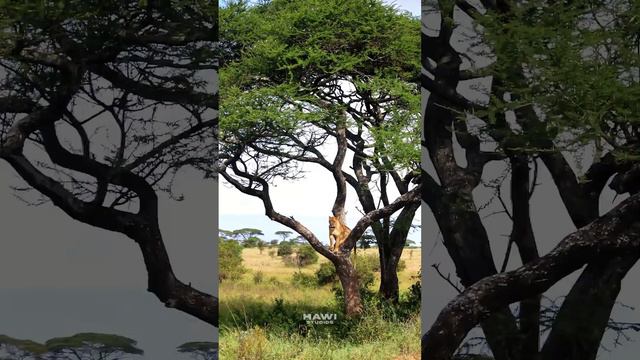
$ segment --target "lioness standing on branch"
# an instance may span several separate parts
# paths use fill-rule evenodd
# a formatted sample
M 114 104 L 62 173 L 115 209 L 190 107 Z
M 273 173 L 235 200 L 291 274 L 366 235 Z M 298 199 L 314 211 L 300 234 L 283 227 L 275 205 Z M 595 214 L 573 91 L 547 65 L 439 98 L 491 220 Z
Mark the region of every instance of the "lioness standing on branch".
M 339 217 L 329 216 L 329 234 L 330 250 L 334 252 L 338 251 L 351 232 L 351 229 L 347 227 Z

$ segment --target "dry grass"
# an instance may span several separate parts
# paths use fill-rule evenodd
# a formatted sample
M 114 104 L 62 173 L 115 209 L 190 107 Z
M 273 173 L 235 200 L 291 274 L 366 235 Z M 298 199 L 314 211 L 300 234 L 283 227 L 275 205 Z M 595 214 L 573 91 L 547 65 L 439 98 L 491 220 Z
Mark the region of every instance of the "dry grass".
M 248 270 L 239 281 L 226 281 L 220 284 L 220 358 L 229 358 L 265 360 L 279 359 L 316 360 L 370 359 L 375 360 L 410 360 L 419 358 L 420 326 L 419 317 L 400 323 L 388 322 L 374 314 L 365 318 L 357 326 L 356 334 L 346 339 L 328 339 L 299 337 L 295 332 L 289 334 L 273 333 L 263 324 L 258 323 L 257 318 L 267 319 L 267 323 L 274 320 L 269 315 L 277 298 L 283 300 L 287 309 L 287 314 L 332 312 L 342 304 L 336 304 L 330 285 L 308 288 L 296 287 L 290 283 L 294 273 L 298 271 L 314 276 L 321 263 L 329 261 L 321 256 L 318 263 L 301 269 L 285 265 L 281 257 L 268 255 L 276 248 L 264 248 L 261 254 L 258 248 L 243 249 L 243 264 Z M 406 291 L 415 281 L 420 268 L 421 248 L 408 248 L 403 251 L 402 259 L 406 264 L 406 268 L 398 273 L 400 292 Z M 377 249 L 357 249 L 358 255 L 367 254 L 377 254 Z M 376 279 L 370 289 L 375 290 L 379 287 L 379 273 L 376 273 Z M 254 275 L 259 272 L 263 274 L 261 283 L 255 283 Z M 261 336 L 247 336 L 258 332 Z

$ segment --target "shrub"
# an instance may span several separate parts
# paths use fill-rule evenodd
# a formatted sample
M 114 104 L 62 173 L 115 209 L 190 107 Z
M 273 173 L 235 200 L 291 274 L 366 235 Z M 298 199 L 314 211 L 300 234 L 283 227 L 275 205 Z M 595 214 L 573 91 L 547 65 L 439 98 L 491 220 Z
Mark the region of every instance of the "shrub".
M 257 247 L 260 242 L 263 241 L 259 238 L 254 236 L 252 236 L 243 241 L 244 248 L 245 247 L 250 248 Z
M 380 262 L 378 254 L 364 254 L 362 255 L 351 255 L 351 259 L 353 263 L 356 268 L 362 268 L 366 270 L 372 272 L 380 272 Z
M 266 358 L 267 342 L 267 338 L 265 330 L 259 327 L 255 327 L 243 332 L 239 340 L 237 355 L 239 360 L 261 360 Z
M 324 262 L 320 264 L 320 268 L 315 273 L 317 281 L 319 285 L 324 285 L 332 283 L 338 280 L 335 267 L 331 262 Z
M 257 245 L 259 251 L 261 255 L 263 251 L 266 246 L 267 243 L 266 242 L 262 240 L 258 240 Z
M 318 285 L 318 283 L 315 276 L 307 274 L 300 272 L 295 272 L 292 277 L 291 282 L 295 287 L 314 287 Z
M 317 253 L 313 247 L 309 245 L 303 245 L 298 247 L 296 251 L 296 265 L 299 267 L 304 267 L 313 264 L 317 263 L 319 257 Z
M 380 267 L 379 261 L 377 255 L 370 254 L 368 255 L 363 255 L 353 256 L 352 259 L 361 287 L 365 288 L 372 284 L 375 278 L 374 276 L 374 272 L 379 271 Z
M 258 271 L 254 273 L 253 280 L 255 284 L 259 284 L 263 282 L 264 277 L 264 273 L 262 271 Z
M 293 247 L 291 243 L 284 241 L 278 245 L 277 254 L 277 256 L 285 256 L 293 254 Z
M 237 242 L 233 240 L 221 240 L 219 243 L 219 281 L 228 280 L 238 280 L 247 270 L 242 264 L 242 246 Z
M 401 259 L 398 263 L 397 268 L 397 272 L 400 272 L 405 270 L 406 268 L 406 263 L 405 261 Z

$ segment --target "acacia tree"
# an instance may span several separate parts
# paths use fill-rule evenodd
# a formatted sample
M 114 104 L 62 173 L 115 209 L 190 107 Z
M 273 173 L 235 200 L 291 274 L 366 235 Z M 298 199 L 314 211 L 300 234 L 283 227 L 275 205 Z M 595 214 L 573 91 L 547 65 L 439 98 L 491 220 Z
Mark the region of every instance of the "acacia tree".
M 126 235 L 139 245 L 148 275 L 148 290 L 168 307 L 178 309 L 217 327 L 218 298 L 197 290 L 177 279 L 173 272 L 158 223 L 158 191 L 171 191 L 172 178 L 181 167 L 190 166 L 210 171 L 215 145 L 214 129 L 217 125 L 217 99 L 210 84 L 216 68 L 214 43 L 217 37 L 217 6 L 210 2 L 68 1 L 37 3 L 3 2 L 0 8 L 1 43 L 0 58 L 0 155 L 29 186 L 73 218 L 87 224 Z
M 0 335 L 0 355 L 1 355 L 0 359 L 7 360 L 26 360 L 37 359 L 47 352 L 46 346 L 37 342 L 30 340 L 17 339 L 6 335 Z M 8 356 L 10 357 L 3 357 Z
M 187 353 L 191 355 L 193 359 L 200 360 L 214 360 L 218 359 L 218 343 L 210 342 L 187 342 L 177 347 L 178 352 Z
M 422 38 L 423 64 L 422 85 L 428 92 L 424 117 L 423 149 L 427 152 L 434 172 L 423 173 L 423 201 L 431 208 L 464 289 L 441 313 L 423 338 L 422 357 L 430 359 L 451 359 L 468 332 L 479 323 L 495 359 L 595 359 L 621 287 L 621 281 L 638 259 L 640 242 L 639 200 L 638 98 L 640 94 L 637 19 L 640 12 L 637 2 L 619 1 L 523 2 L 483 1 L 480 9 L 465 1 L 422 1 L 425 18 Z M 508 179 L 511 206 L 502 205 L 512 225 L 503 265 L 498 268 L 494 261 L 487 232 L 481 220 L 482 209 L 476 205 L 472 191 L 484 181 L 483 172 L 490 161 L 501 161 L 511 170 Z M 539 254 L 530 214 L 530 200 L 535 189 L 538 166 L 547 168 L 577 231 L 564 238 L 549 254 Z M 585 267 L 554 316 L 542 327 L 541 294 L 567 275 Z M 466 79 L 481 84 L 489 79 L 484 103 L 464 96 L 458 90 Z M 484 26 L 468 41 L 469 49 L 454 46 L 457 28 L 463 21 Z M 627 199 L 614 208 L 601 210 L 598 203 L 607 186 Z M 508 262 L 512 245 L 518 249 L 522 266 L 508 272 Z M 466 166 L 456 161 L 456 142 L 464 152 Z M 518 301 L 520 310 L 514 314 L 507 306 Z M 488 58 L 492 60 L 488 66 L 474 66 Z M 543 345 L 540 336 L 543 329 L 549 332 Z M 586 162 L 579 154 L 592 154 Z M 499 185 L 495 196 L 502 201 Z M 574 165 L 586 164 L 586 172 Z
M 234 2 L 221 11 L 222 39 L 237 50 L 221 66 L 221 83 L 225 90 L 222 99 L 221 136 L 221 175 L 239 190 L 262 200 L 267 216 L 297 232 L 317 251 L 335 264 L 346 295 L 348 313 L 359 312 L 360 303 L 355 272 L 347 255 L 367 227 L 372 226 L 379 248 L 383 277 L 380 292 L 386 298 L 398 300 L 397 266 L 405 240 L 419 203 L 415 184 L 419 183 L 418 100 L 417 76 L 419 69 L 418 55 L 417 20 L 377 1 L 284 1 L 276 0 L 250 6 L 243 2 Z M 343 217 L 348 185 L 354 189 L 365 216 L 355 225 L 350 236 L 338 253 L 331 252 L 301 223 L 293 217 L 280 214 L 273 206 L 268 185 L 277 179 L 296 180 L 302 177 L 298 167 L 303 163 L 313 164 L 332 174 L 337 193 L 332 210 L 334 216 Z M 391 215 L 401 210 L 392 226 Z M 347 154 L 352 157 L 347 169 Z M 394 192 L 400 194 L 396 199 L 392 198 Z
M 111 360 L 124 359 L 130 355 L 143 355 L 144 351 L 136 347 L 137 342 L 135 340 L 119 335 L 95 333 L 80 333 L 67 337 L 53 338 L 42 344 L 29 340 L 25 340 L 15 339 L 4 335 L 0 335 L 0 350 L 4 350 L 10 357 L 11 360 Z

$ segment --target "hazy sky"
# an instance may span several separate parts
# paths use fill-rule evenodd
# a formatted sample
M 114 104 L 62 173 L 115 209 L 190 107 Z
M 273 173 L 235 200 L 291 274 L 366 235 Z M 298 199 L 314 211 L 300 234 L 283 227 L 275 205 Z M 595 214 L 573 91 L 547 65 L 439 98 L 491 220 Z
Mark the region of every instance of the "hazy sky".
M 121 334 L 138 340 L 150 359 L 169 360 L 180 359 L 174 348 L 187 340 L 213 340 L 214 328 L 175 310 L 166 309 L 152 294 L 146 291 L 146 273 L 139 249 L 133 241 L 119 234 L 97 229 L 72 220 L 58 209 L 50 205 L 28 207 L 12 195 L 9 185 L 22 185 L 12 169 L 4 162 L 0 162 L 0 278 L 0 334 L 42 341 L 55 336 L 67 336 L 79 332 L 104 332 Z M 201 180 L 197 174 L 185 174 L 179 178 L 178 188 L 185 192 L 185 201 L 178 203 L 165 199 L 161 200 L 160 221 L 165 241 L 177 276 L 182 280 L 210 293 L 217 291 L 215 271 L 215 183 Z

